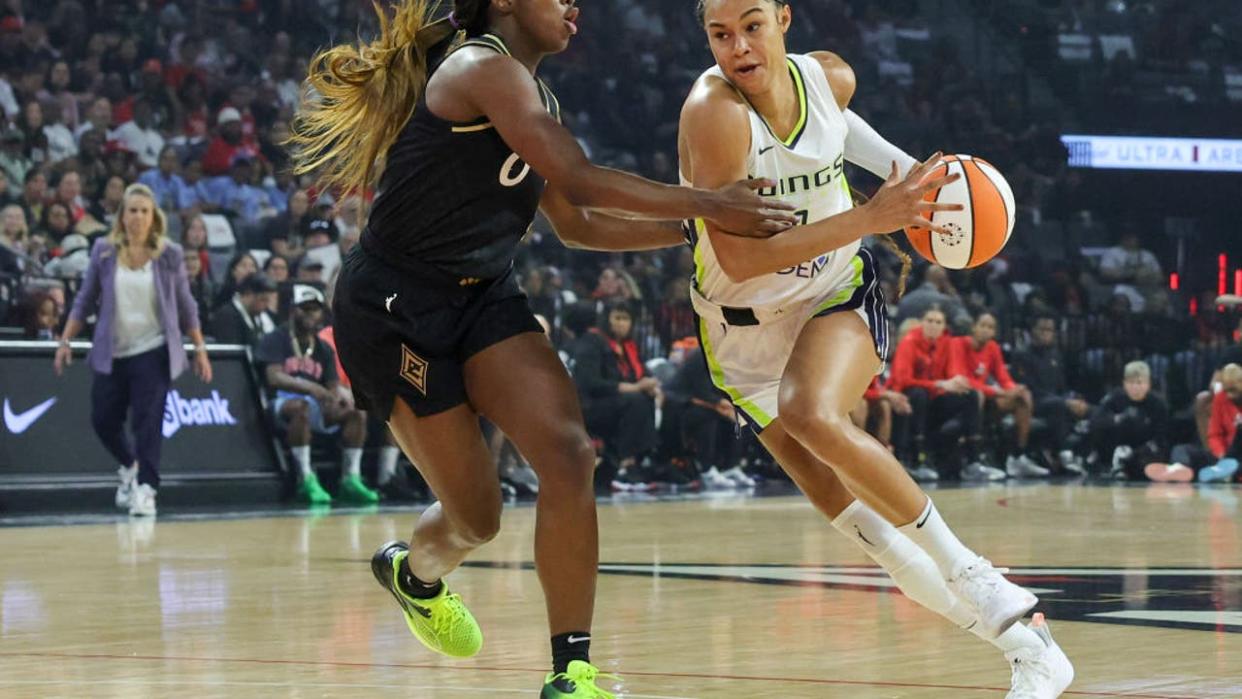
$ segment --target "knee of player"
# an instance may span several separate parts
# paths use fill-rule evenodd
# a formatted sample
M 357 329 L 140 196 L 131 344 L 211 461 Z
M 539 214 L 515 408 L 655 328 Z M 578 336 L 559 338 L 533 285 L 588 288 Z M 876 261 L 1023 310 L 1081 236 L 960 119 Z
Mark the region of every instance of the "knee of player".
M 845 441 L 851 424 L 849 415 L 832 409 L 808 392 L 782 391 L 779 403 L 779 411 L 780 417 L 790 435 L 801 442 L 813 441 L 823 448 L 831 449 Z
M 553 438 L 555 442 L 547 451 L 552 457 L 532 460 L 532 466 L 539 478 L 541 492 L 551 490 L 592 488 L 596 454 L 594 445 L 585 431 L 574 426 L 564 428 Z

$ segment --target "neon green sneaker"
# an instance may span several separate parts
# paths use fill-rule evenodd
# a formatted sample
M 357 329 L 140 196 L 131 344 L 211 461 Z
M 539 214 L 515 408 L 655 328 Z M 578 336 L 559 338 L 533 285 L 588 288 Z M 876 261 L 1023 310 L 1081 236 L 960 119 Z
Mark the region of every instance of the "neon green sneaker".
M 332 496 L 321 486 L 316 475 L 312 471 L 303 478 L 297 489 L 297 498 L 303 502 L 310 505 L 327 505 L 332 503 Z
M 436 597 L 428 599 L 413 598 L 404 593 L 398 584 L 398 576 L 401 564 L 408 557 L 408 544 L 394 540 L 381 546 L 372 557 L 372 571 L 378 582 L 395 597 L 402 609 L 408 627 L 415 637 L 431 650 L 452 657 L 464 658 L 476 655 L 482 647 L 483 635 L 475 619 L 456 594 L 451 594 L 445 584 Z
M 566 673 L 548 674 L 545 679 L 545 684 L 540 695 L 540 699 L 614 699 L 615 695 L 597 687 L 595 682 L 598 677 L 615 681 L 619 680 L 618 676 L 602 673 L 590 663 L 575 659 L 569 663 Z
M 368 488 L 358 476 L 348 476 L 340 480 L 338 491 L 338 498 L 348 503 L 365 505 L 378 503 L 380 498 L 377 492 Z

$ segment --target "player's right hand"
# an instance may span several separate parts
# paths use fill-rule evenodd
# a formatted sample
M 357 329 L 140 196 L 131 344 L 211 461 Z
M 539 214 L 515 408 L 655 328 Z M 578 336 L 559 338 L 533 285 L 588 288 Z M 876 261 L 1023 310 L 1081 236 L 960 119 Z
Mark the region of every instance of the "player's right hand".
M 936 203 L 923 200 L 925 195 L 961 178 L 957 173 L 925 182 L 924 178 L 938 163 L 943 154 L 938 152 L 926 161 L 915 166 L 902 179 L 897 163 L 893 162 L 890 176 L 872 199 L 860 208 L 868 215 L 868 229 L 877 234 L 887 234 L 909 227 L 923 227 L 939 233 L 947 232 L 943 227 L 931 224 L 922 214 L 940 211 L 959 211 L 964 209 L 962 204 Z
M 766 238 L 789 229 L 801 221 L 793 214 L 794 207 L 783 202 L 764 199 L 757 194 L 758 190 L 777 186 L 774 181 L 762 179 L 753 179 L 739 182 L 717 189 L 710 195 L 713 214 L 705 216 L 722 230 L 731 234 L 746 237 Z

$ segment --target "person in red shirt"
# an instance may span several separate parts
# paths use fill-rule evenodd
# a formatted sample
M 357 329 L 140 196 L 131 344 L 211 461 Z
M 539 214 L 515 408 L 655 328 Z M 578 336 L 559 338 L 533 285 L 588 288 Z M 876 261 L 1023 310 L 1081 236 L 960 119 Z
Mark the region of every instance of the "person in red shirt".
M 1212 400 L 1208 434 L 1208 450 L 1203 449 L 1195 443 L 1179 445 L 1172 450 L 1172 463 L 1152 463 L 1145 467 L 1144 474 L 1153 481 L 1191 481 L 1197 473 L 1199 482 L 1227 482 L 1233 479 L 1239 468 L 1238 456 L 1242 453 L 1242 445 L 1238 441 L 1238 427 L 1242 420 L 1242 367 L 1237 364 L 1228 364 L 1220 371 L 1221 391 L 1215 394 Z
M 902 450 L 913 475 L 923 480 L 934 480 L 945 474 L 951 464 L 967 461 L 959 473 L 963 480 L 1003 480 L 1005 473 L 983 463 L 979 456 L 981 403 L 979 395 L 966 378 L 967 370 L 954 362 L 959 360 L 951 350 L 952 338 L 945 335 L 946 316 L 939 306 L 933 305 L 924 312 L 919 325 L 908 332 L 899 343 L 893 360 L 891 388 L 906 395 L 913 409 L 907 425 L 903 425 L 904 444 Z M 935 430 L 942 446 L 947 447 L 936 461 L 939 473 L 926 465 L 925 458 L 929 430 Z
M 1013 380 L 1007 368 L 1000 346 L 994 339 L 997 333 L 997 320 L 991 312 L 983 311 L 977 317 L 972 327 L 972 335 L 953 338 L 951 351 L 956 355 L 951 363 L 966 370 L 965 377 L 971 385 L 985 400 L 985 415 L 989 406 L 993 415 L 1013 414 L 1015 420 L 1016 438 L 1006 461 L 1006 472 L 1013 477 L 1047 477 L 1049 470 L 1040 466 L 1029 456 L 1029 442 L 1033 410 L 1033 400 L 1029 389 Z

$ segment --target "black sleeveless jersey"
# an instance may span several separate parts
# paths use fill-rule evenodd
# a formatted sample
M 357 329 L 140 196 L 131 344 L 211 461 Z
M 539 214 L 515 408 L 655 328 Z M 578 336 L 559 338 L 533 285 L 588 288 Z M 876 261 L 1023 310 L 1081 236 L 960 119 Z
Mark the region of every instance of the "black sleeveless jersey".
M 518 245 L 534 220 L 546 182 L 512 151 L 485 117 L 468 124 L 441 120 L 427 108 L 425 92 L 412 116 L 387 154 L 385 167 L 360 244 L 397 267 L 415 270 L 428 265 L 465 280 L 488 280 L 502 276 L 512 264 Z M 468 39 L 462 46 L 482 46 L 511 56 L 500 36 L 488 34 Z M 536 78 L 545 107 L 559 120 L 559 104 L 549 88 Z

